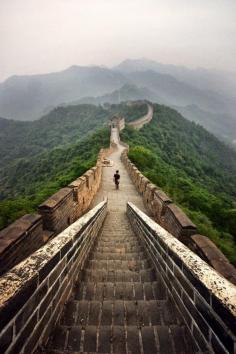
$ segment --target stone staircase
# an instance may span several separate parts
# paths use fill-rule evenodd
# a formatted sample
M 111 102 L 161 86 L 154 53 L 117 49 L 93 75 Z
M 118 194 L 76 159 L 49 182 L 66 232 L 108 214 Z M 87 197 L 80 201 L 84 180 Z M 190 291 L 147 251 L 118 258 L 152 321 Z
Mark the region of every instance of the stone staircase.
M 186 330 L 172 303 L 168 297 L 159 277 L 154 271 L 138 239 L 133 232 L 126 215 L 123 211 L 110 211 L 106 219 L 102 230 L 93 249 L 83 273 L 82 281 L 75 285 L 72 297 L 65 307 L 64 311 L 59 324 L 53 332 L 46 349 L 41 350 L 49 354 L 77 353 L 152 354 L 156 353 L 167 354 L 174 353 L 178 354 L 183 353 L 189 354 L 196 353 L 197 349 L 190 337 L 186 334 Z

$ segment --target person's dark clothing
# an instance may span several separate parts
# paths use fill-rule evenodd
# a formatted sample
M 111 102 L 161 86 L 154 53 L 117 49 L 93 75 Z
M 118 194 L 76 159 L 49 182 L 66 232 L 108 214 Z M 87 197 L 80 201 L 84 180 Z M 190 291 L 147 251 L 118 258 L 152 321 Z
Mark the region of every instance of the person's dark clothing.
M 114 176 L 114 180 L 115 184 L 119 184 L 120 177 L 119 173 L 115 173 Z

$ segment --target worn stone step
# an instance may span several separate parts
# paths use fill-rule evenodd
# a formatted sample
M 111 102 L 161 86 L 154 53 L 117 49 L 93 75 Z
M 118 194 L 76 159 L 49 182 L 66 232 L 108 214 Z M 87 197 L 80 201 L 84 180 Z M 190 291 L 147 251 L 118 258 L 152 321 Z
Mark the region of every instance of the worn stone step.
M 102 242 L 100 240 L 95 248 L 99 247 L 104 248 L 125 248 L 136 247 L 140 247 L 140 245 L 137 241 L 126 241 L 117 243 L 112 241 L 108 242 Z
M 129 235 L 125 236 L 124 235 L 121 237 L 116 237 L 112 236 L 114 237 L 108 236 L 102 236 L 99 238 L 99 242 L 110 243 L 111 241 L 115 243 L 116 243 L 120 244 L 118 243 L 137 241 L 137 238 L 134 234 L 133 236 Z
M 123 260 L 93 260 L 95 259 L 88 261 L 88 268 L 95 269 L 115 270 L 117 269 L 124 270 L 129 270 L 138 271 L 138 270 L 150 268 L 150 263 L 146 260 L 129 260 L 131 261 Z
M 138 327 L 136 326 L 128 326 L 124 327 L 119 325 L 104 325 L 98 326 L 90 325 L 83 329 L 77 326 L 60 326 L 55 329 L 49 343 L 49 347 L 45 354 L 60 354 L 64 353 L 71 354 L 86 354 L 98 353 L 103 354 L 107 353 L 122 354 L 128 354 L 132 353 L 139 354 L 154 354 L 158 353 L 163 354 L 191 354 L 200 353 L 194 345 L 186 342 L 186 335 L 184 329 L 179 326 L 145 326 Z
M 100 246 L 99 243 L 98 244 L 95 248 L 95 251 L 103 253 L 108 253 L 123 254 L 133 252 L 140 252 L 144 250 L 139 244 L 133 245 L 123 245 L 111 246 L 107 247 L 105 246 Z
M 97 281 L 108 282 L 150 282 L 156 280 L 156 276 L 155 272 L 153 268 L 149 268 L 144 270 L 135 271 L 127 270 L 110 270 L 96 269 L 98 270 L 92 269 L 87 268 L 83 270 L 83 279 L 86 281 L 99 282 Z
M 90 282 L 82 282 L 76 285 L 74 289 L 74 299 L 77 300 L 101 300 L 99 301 L 108 300 L 120 299 L 127 300 L 165 300 L 167 297 L 165 289 L 161 283 L 156 281 L 154 282 L 143 282 L 145 283 L 137 282 L 96 282 L 98 283 Z
M 178 324 L 178 314 L 168 300 L 115 300 L 105 300 L 101 301 L 93 300 L 71 300 L 65 307 L 61 320 L 61 324 L 65 326 L 80 326 L 82 329 L 89 325 L 99 326 L 100 325 L 119 325 L 123 326 L 128 325 L 135 325 L 139 327 L 145 326 L 164 325 L 171 325 Z
M 105 252 L 98 252 L 96 251 L 92 253 L 90 259 L 107 260 L 142 260 L 146 259 L 146 254 L 145 256 L 144 252 L 129 252 L 121 254 L 119 253 L 112 253 L 108 252 L 104 253 Z

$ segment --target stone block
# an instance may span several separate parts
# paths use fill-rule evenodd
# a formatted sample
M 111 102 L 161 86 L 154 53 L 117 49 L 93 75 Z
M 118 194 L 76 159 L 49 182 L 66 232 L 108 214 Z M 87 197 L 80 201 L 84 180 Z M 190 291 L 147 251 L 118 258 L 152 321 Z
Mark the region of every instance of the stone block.
M 48 230 L 53 231 L 57 233 L 61 231 L 70 225 L 74 220 L 75 209 L 74 196 L 73 189 L 67 187 L 61 189 L 56 193 L 50 197 L 43 203 L 38 207 L 39 214 L 42 214 L 44 228 Z
M 196 233 L 196 227 L 183 211 L 178 207 L 174 204 L 173 203 L 166 206 L 165 213 L 161 219 L 161 226 L 162 226 L 169 232 L 177 238 L 184 243 L 188 245 L 190 241 L 189 240 L 190 236 Z
M 228 260 L 216 245 L 207 237 L 199 234 L 191 235 L 191 241 L 190 248 L 215 269 L 227 279 L 236 285 L 236 270 L 234 266 L 230 264 Z
M 44 244 L 43 229 L 43 224 L 42 217 L 38 215 L 27 214 L 22 217 L 11 224 L 0 232 L 0 275 L 7 271 L 32 253 L 37 249 Z
M 153 195 L 152 210 L 155 220 L 160 223 L 161 219 L 161 218 L 165 213 L 167 205 L 168 205 L 172 202 L 171 199 L 162 191 L 157 189 L 153 191 Z

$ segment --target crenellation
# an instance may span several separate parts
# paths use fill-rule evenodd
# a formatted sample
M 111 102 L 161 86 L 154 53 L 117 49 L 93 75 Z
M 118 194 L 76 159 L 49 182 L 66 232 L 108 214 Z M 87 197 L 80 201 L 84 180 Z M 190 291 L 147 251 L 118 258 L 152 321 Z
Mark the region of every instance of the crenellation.
M 127 146 L 121 154 L 121 160 L 124 164 L 136 188 L 143 197 L 144 205 L 153 217 L 159 224 L 191 249 L 221 274 L 233 283 L 236 284 L 236 270 L 223 255 L 216 245 L 205 236 L 197 235 L 197 228 L 182 210 L 172 202 L 171 198 L 167 195 L 155 185 L 146 182 L 149 180 L 144 176 L 141 173 L 129 159 L 127 154 L 129 149 Z
M 44 229 L 50 230 L 56 234 L 63 230 L 73 222 L 74 207 L 74 203 L 73 190 L 67 187 L 61 189 L 49 198 L 37 208 L 39 212 L 42 216 Z
M 190 243 L 189 247 L 197 254 L 227 279 L 236 285 L 236 270 L 234 266 L 230 264 L 228 260 L 215 244 L 211 240 L 205 236 L 197 234 L 195 234 L 190 237 Z
M 66 187 L 61 189 L 50 197 L 38 207 L 39 214 L 34 215 L 28 214 L 19 219 L 0 232 L 0 274 L 2 274 L 27 257 L 53 237 L 63 230 L 80 217 L 88 210 L 96 193 L 100 187 L 102 171 L 102 161 L 116 148 L 116 144 L 112 144 L 115 146 L 99 150 L 98 159 L 96 165 Z
M 33 215 L 27 214 L 22 217 L 11 224 L 0 232 L 0 274 L 2 274 L 10 268 L 28 256 L 34 251 L 42 245 L 43 245 L 44 241 L 43 222 L 42 217 L 38 214 Z
M 196 227 L 186 215 L 179 207 L 172 203 L 166 206 L 165 212 L 161 218 L 160 226 L 161 225 L 162 226 L 173 235 L 177 238 L 184 243 L 188 245 L 189 243 L 189 237 L 194 234 L 196 233 Z

